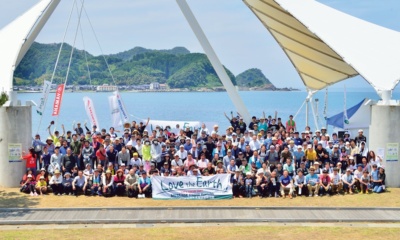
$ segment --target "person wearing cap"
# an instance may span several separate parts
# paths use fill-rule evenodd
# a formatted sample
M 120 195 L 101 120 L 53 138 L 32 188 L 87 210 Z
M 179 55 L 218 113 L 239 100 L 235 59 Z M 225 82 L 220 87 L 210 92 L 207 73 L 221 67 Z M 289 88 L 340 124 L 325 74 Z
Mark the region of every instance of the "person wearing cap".
M 269 181 L 268 177 L 264 175 L 264 170 L 261 168 L 257 170 L 256 186 L 258 191 L 258 193 L 260 198 L 264 198 L 267 197 L 269 190 L 268 185 L 269 187 Z
M 144 194 L 146 198 L 147 197 L 151 197 L 152 190 L 151 185 L 151 181 L 149 177 L 148 178 L 147 173 L 144 172 L 140 178 L 139 177 L 139 182 L 138 186 L 139 194 Z
M 315 175 L 315 169 L 314 167 L 310 167 L 309 172 L 310 173 L 306 175 L 306 179 L 308 191 L 309 197 L 312 197 L 313 192 L 315 197 L 319 196 L 318 195 L 319 185 L 319 177 L 316 173 Z
M 342 179 L 344 192 L 350 194 L 348 193 L 353 194 L 353 189 L 355 186 L 355 180 L 352 174 L 350 169 L 347 169 L 345 174 L 343 174 Z
M 308 146 L 307 144 L 307 150 L 306 148 L 304 155 L 305 153 L 306 163 L 306 167 L 309 168 L 309 167 L 314 165 L 314 163 L 317 159 L 317 154 L 315 150 L 310 143 Z
M 198 177 L 196 176 L 201 176 L 201 174 L 197 166 L 193 165 L 189 168 L 191 169 L 187 172 L 187 176 L 193 176 Z
M 54 195 L 56 195 L 60 196 L 63 192 L 63 178 L 60 171 L 59 170 L 55 170 L 54 174 L 51 178 L 49 183 Z
M 340 173 L 339 172 L 339 168 L 335 167 L 334 169 L 333 167 L 333 173 L 330 174 L 331 182 L 331 190 L 332 194 L 338 194 L 342 191 L 343 185 L 343 184 Z
M 319 185 L 320 187 L 319 192 L 319 196 L 322 196 L 328 194 L 330 197 L 331 193 L 331 178 L 330 178 L 328 170 L 324 169 L 320 175 L 319 178 Z
M 36 182 L 35 181 L 32 175 L 32 172 L 30 172 L 30 173 L 26 175 L 26 179 L 21 180 L 21 185 L 20 192 L 29 193 L 30 193 L 30 196 L 37 196 L 37 193 L 35 187 Z
M 231 112 L 231 117 L 230 119 L 224 111 L 224 116 L 227 118 L 231 125 L 233 130 L 236 131 L 237 128 L 239 128 L 239 122 L 237 121 L 237 117 L 233 116 L 233 112 Z
M 124 183 L 125 181 L 125 177 L 122 169 L 118 169 L 115 175 L 113 180 L 114 184 L 115 193 L 117 196 L 121 196 L 125 195 L 125 188 L 126 188 Z
M 302 195 L 306 196 L 307 191 L 307 187 L 306 178 L 304 174 L 302 169 L 299 169 L 298 168 L 297 173 L 293 180 L 294 186 L 295 187 L 294 192 L 297 193 L 298 196 Z
M 41 195 L 45 194 L 47 191 L 47 183 L 44 176 L 40 176 L 40 178 L 38 182 L 37 182 L 35 186 L 36 192 L 38 192 L 40 196 Z
M 361 190 L 361 179 L 363 175 L 363 166 L 360 162 L 360 164 L 357 164 L 357 169 L 354 170 L 353 175 L 354 176 L 356 189 L 360 192 Z
M 91 196 L 96 196 L 94 195 L 102 196 L 101 186 L 102 182 L 101 176 L 99 170 L 97 169 L 95 169 L 90 181 L 89 180 L 88 188 L 89 188 L 91 192 Z
M 62 183 L 63 185 L 63 195 L 71 195 L 73 191 L 72 190 L 72 185 L 73 179 L 71 177 L 71 173 L 67 172 L 64 174 L 64 178 Z
M 244 180 L 245 192 L 246 197 L 248 198 L 252 198 L 253 191 L 253 187 L 254 183 L 253 177 L 251 172 L 248 172 L 245 174 L 246 176 Z
M 54 135 L 51 131 L 51 126 L 54 124 L 50 124 L 47 129 L 50 137 L 51 137 L 54 143 L 55 144 L 59 143 L 59 137 L 64 137 L 65 135 L 65 129 L 63 124 L 61 124 L 62 130 L 63 130 L 63 134 L 61 135 L 60 136 L 58 131 L 54 131 Z
M 358 132 L 358 136 L 355 137 L 354 140 L 357 145 L 359 145 L 362 143 L 360 142 L 365 142 L 365 143 L 367 142 L 367 138 L 363 135 L 363 129 L 359 129 Z
M 230 181 L 232 188 L 233 196 L 234 198 L 238 197 L 241 198 L 243 197 L 245 193 L 244 178 L 242 172 L 241 173 L 240 169 L 237 169 L 236 168 L 235 173 L 231 178 Z
M 371 178 L 368 170 L 364 170 L 363 173 L 363 174 L 360 180 L 360 185 L 361 191 L 363 194 L 368 193 L 371 188 Z
M 129 198 L 135 197 L 136 199 L 138 195 L 138 188 L 139 180 L 139 176 L 136 174 L 134 169 L 131 169 L 127 175 L 126 176 L 124 184 L 125 184 L 127 193 Z
M 301 145 L 299 145 L 295 148 L 297 148 L 297 151 L 294 151 L 293 154 L 294 163 L 295 163 L 297 168 L 301 167 L 300 166 L 300 164 L 303 160 L 305 155 L 303 149 Z
M 136 153 L 133 153 L 133 157 L 130 160 L 129 164 L 130 168 L 131 168 L 136 165 L 136 166 L 140 166 L 142 163 L 142 161 L 139 157 L 138 153 L 134 152 Z

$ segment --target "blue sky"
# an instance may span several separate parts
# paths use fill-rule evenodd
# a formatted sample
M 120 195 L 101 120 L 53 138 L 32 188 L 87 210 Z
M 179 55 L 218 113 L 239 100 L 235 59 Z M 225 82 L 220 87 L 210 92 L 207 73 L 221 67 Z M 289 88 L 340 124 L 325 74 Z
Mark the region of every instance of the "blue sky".
M 241 0 L 187 0 L 214 48 L 224 65 L 237 74 L 249 68 L 260 68 L 267 77 L 278 87 L 292 87 L 303 88 L 302 81 L 286 56 L 272 37 L 255 16 L 244 4 Z M 106 54 L 120 52 L 138 46 L 154 49 L 168 49 L 178 46 L 184 46 L 192 52 L 203 52 L 200 45 L 188 25 L 174 0 L 85 0 L 85 6 L 101 43 L 102 48 Z M 318 0 L 320 2 L 347 13 L 363 19 L 395 30 L 400 31 L 400 0 Z M 61 42 L 73 0 L 64 1 L 60 4 L 51 18 L 38 37 L 37 42 L 48 43 Z M 0 28 L 1 28 L 35 4 L 39 0 L 0 0 Z M 86 46 L 86 50 L 94 54 L 100 54 L 100 50 L 89 27 L 87 19 L 83 17 L 82 24 Z M 341 90 L 344 83 L 349 89 L 354 88 L 370 90 L 372 89 L 360 76 L 332 86 Z M 77 21 L 76 9 L 66 41 L 71 44 L 73 38 L 73 34 Z M 83 45 L 79 35 L 77 45 L 82 50 Z

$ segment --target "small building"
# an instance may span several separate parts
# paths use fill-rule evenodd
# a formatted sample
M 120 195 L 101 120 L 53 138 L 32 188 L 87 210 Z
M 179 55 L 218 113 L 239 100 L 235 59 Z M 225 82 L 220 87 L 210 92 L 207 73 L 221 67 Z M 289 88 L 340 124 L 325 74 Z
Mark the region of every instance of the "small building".
M 96 91 L 101 92 L 111 92 L 119 90 L 117 88 L 117 86 L 107 85 L 109 84 L 104 84 L 100 86 L 97 86 Z
M 152 90 L 156 90 L 160 89 L 160 84 L 157 82 L 153 82 L 151 83 L 150 84 L 150 88 L 148 89 Z

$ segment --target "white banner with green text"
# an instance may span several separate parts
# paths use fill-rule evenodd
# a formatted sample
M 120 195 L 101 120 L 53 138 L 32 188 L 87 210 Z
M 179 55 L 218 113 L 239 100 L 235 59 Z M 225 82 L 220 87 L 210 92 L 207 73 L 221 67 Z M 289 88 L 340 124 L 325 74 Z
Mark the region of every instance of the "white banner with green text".
M 176 199 L 199 200 L 228 199 L 232 199 L 232 188 L 230 184 L 230 174 L 218 174 L 213 176 L 196 176 L 168 177 L 154 176 L 151 178 L 152 188 L 152 199 Z

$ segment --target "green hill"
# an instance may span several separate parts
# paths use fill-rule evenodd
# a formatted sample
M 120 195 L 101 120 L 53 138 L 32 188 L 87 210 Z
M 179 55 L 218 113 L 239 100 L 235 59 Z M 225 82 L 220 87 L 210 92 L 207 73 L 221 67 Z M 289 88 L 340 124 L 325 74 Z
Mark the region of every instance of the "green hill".
M 152 82 L 167 83 L 170 88 L 218 87 L 222 85 L 213 68 L 205 54 L 197 53 L 190 53 L 185 47 L 177 47 L 170 50 L 151 50 L 140 47 L 136 47 L 130 50 L 115 54 L 105 55 L 117 85 L 133 85 L 148 84 Z M 41 85 L 45 79 L 50 81 L 58 53 L 61 44 L 48 44 L 34 43 L 21 62 L 15 71 L 14 80 L 14 85 Z M 67 85 L 89 85 L 91 80 L 91 85 L 114 84 L 106 66 L 103 56 L 94 56 L 87 52 L 75 49 L 73 57 Z M 71 48 L 69 44 L 64 44 L 59 63 L 53 83 L 57 84 L 65 82 L 65 80 Z M 235 86 L 236 84 L 236 77 L 227 69 L 228 74 Z M 262 78 L 258 73 L 257 79 Z M 90 70 L 90 79 L 89 76 L 88 67 Z M 86 53 L 87 63 L 85 59 L 85 54 Z
M 258 87 L 272 84 L 265 76 L 260 69 L 253 68 L 245 71 L 237 76 L 236 77 L 237 85 L 243 87 Z

